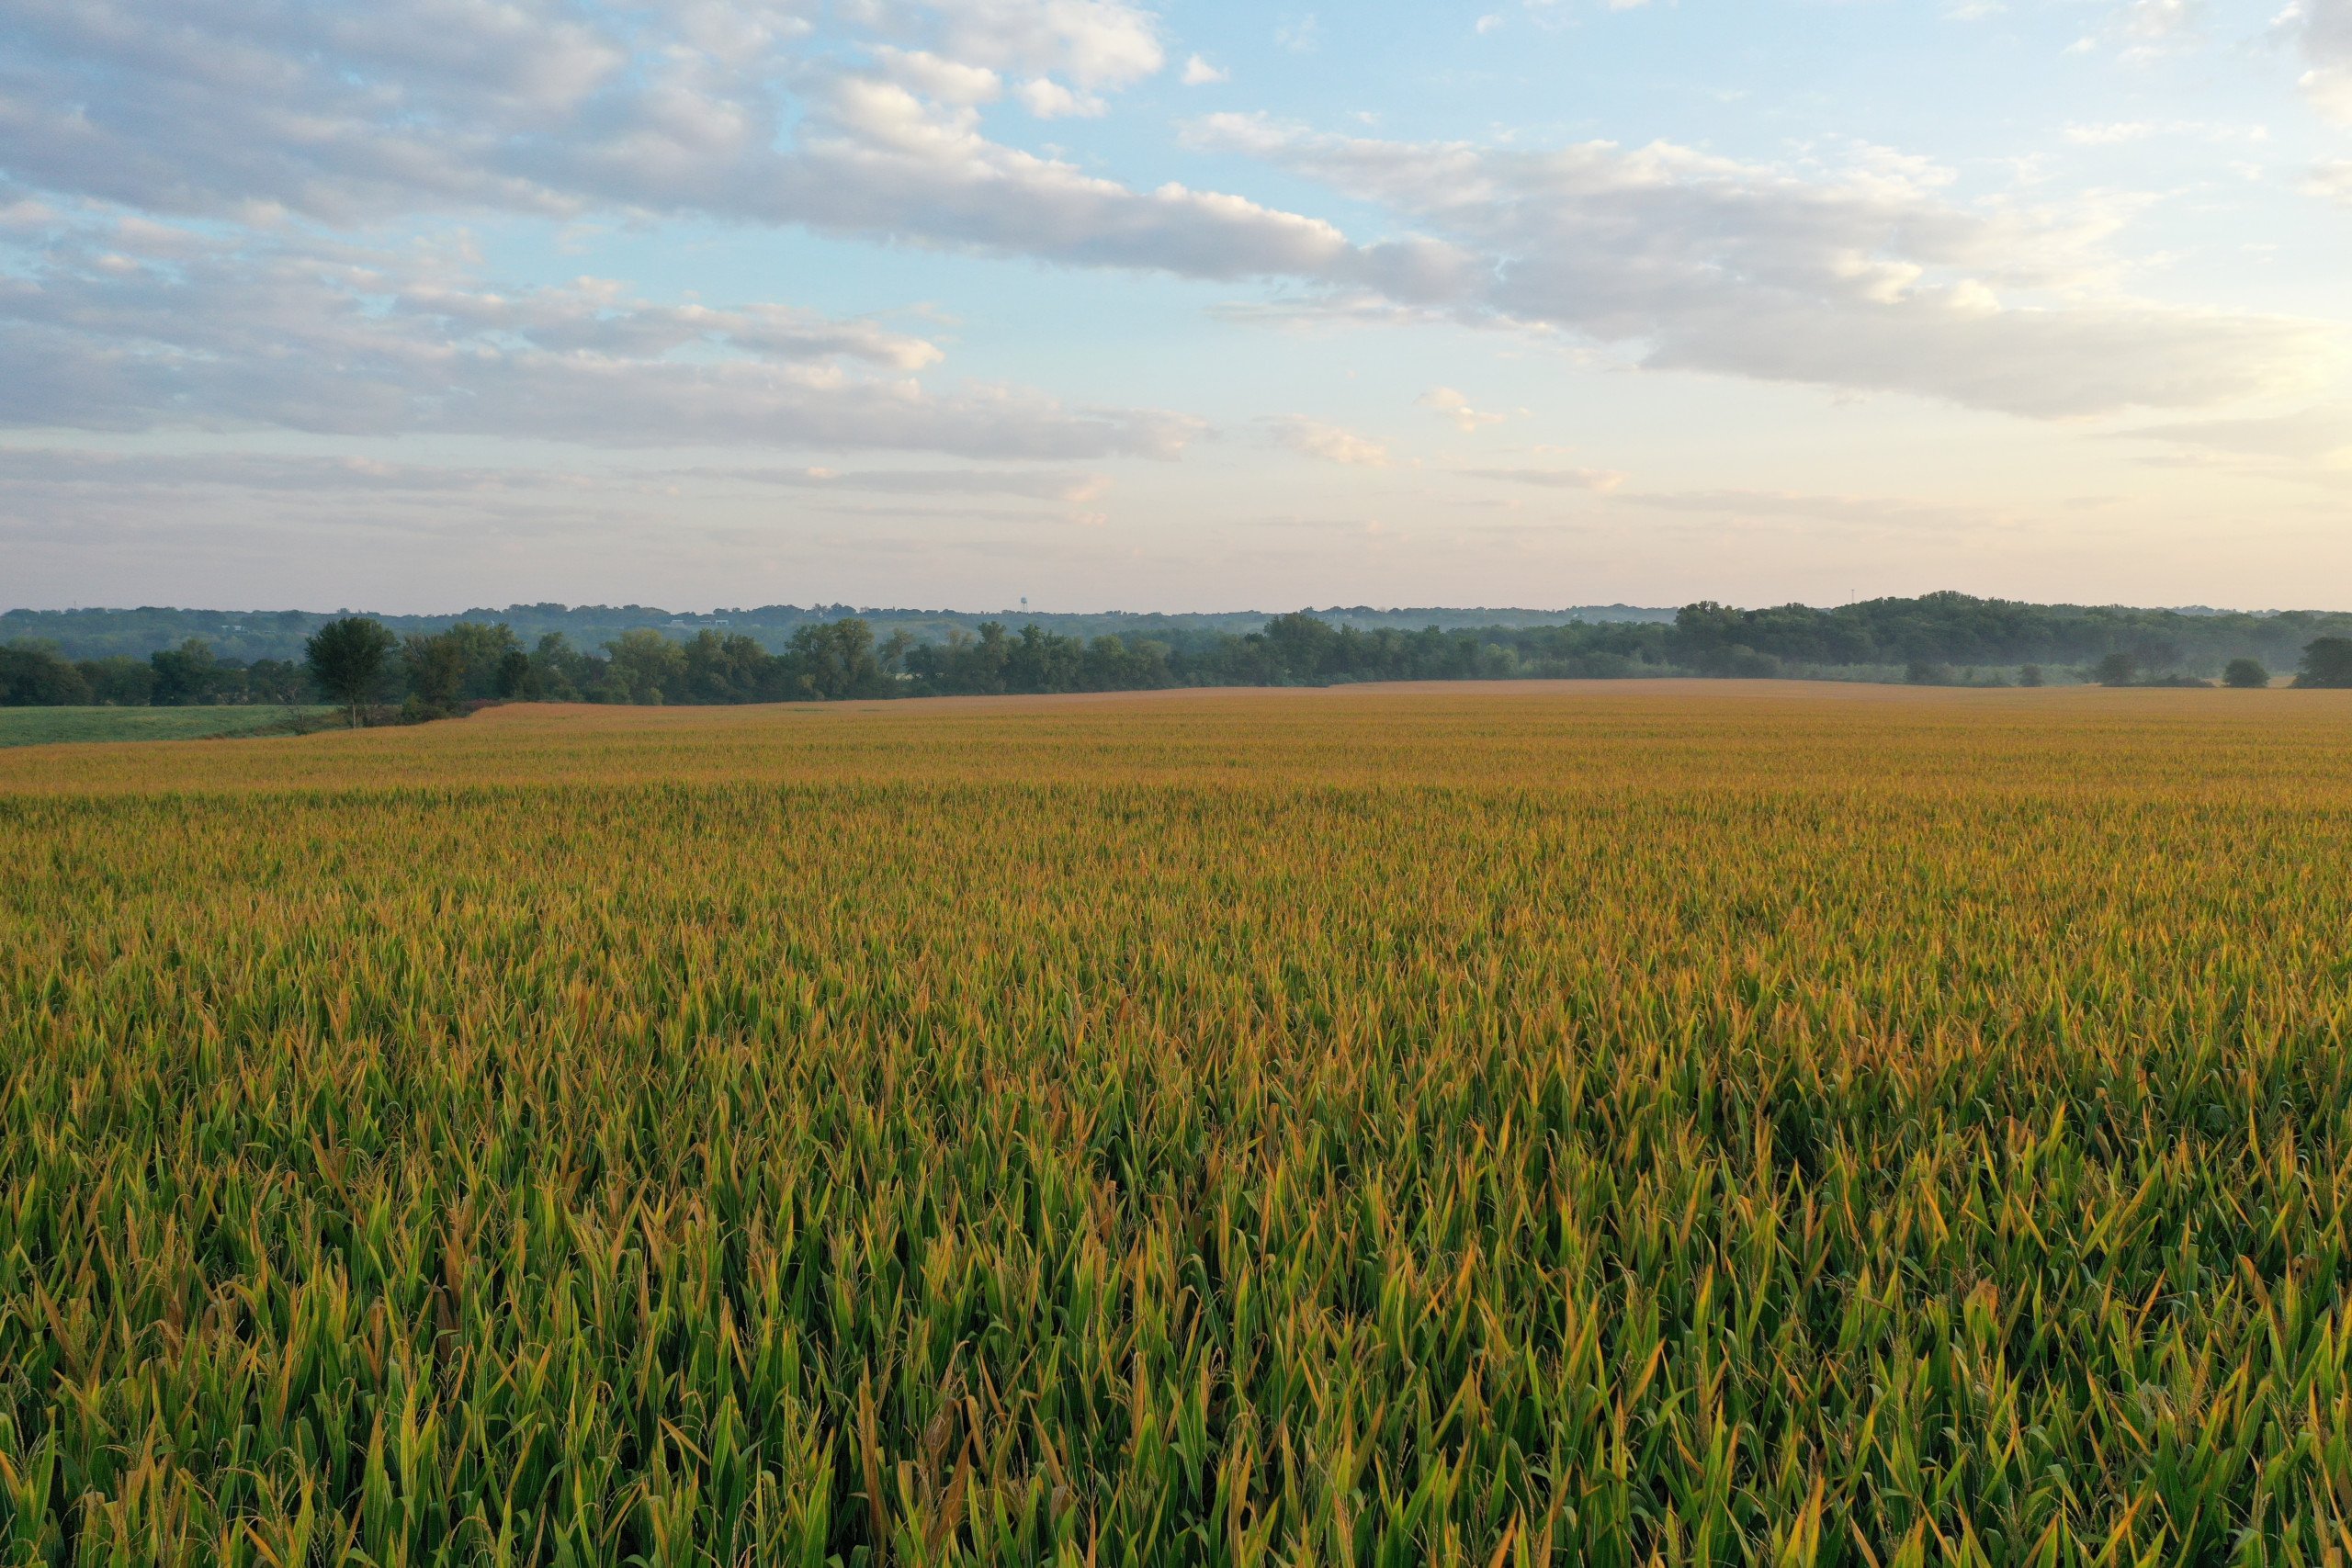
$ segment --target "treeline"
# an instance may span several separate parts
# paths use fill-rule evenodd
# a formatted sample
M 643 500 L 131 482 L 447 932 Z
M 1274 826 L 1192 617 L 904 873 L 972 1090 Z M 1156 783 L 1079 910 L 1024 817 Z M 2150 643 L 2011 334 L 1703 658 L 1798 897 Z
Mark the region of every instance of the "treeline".
M 527 648 L 552 631 L 583 649 L 600 649 L 629 631 L 644 629 L 684 642 L 703 629 L 748 636 L 770 653 L 781 653 L 800 627 L 851 618 L 864 619 L 881 640 L 900 630 L 919 642 L 939 642 L 960 631 L 975 637 L 984 622 L 1037 623 L 1044 630 L 1090 639 L 1102 634 L 1170 640 L 1211 633 L 1243 635 L 1262 627 L 1267 612 L 1032 614 L 978 613 L 934 609 L 779 604 L 679 613 L 649 605 L 571 605 L 548 601 L 428 615 L 398 615 L 355 611 L 228 611 L 161 607 L 0 611 L 0 643 L 38 640 L 74 661 L 121 655 L 143 660 L 152 651 L 201 639 L 222 661 L 301 660 L 307 639 L 329 622 L 364 614 L 400 637 L 435 635 L 460 623 L 506 624 Z M 1668 623 L 1675 612 L 1620 604 L 1554 609 L 1382 609 L 1362 605 L 1308 612 L 1337 626 L 1417 631 L 1432 625 L 1453 630 L 1621 621 Z
M 220 659 L 206 642 L 192 638 L 175 648 L 159 649 L 141 659 L 120 655 L 75 660 L 63 658 L 51 645 L 32 640 L 0 644 L 0 705 L 187 706 L 229 704 L 299 704 L 315 701 L 315 687 L 305 667 L 297 661 L 268 659 L 247 661 Z
M 643 629 L 625 633 L 596 653 L 576 648 L 561 634 L 546 634 L 527 649 L 508 626 L 468 622 L 438 634 L 396 640 L 377 623 L 358 617 L 333 624 L 312 637 L 305 668 L 318 694 L 359 708 L 400 703 L 408 717 L 432 716 L 490 700 L 707 705 L 910 696 L 1120 691 L 1193 686 L 1319 684 L 1346 681 L 1607 677 L 1672 671 L 1640 653 L 1641 628 L 1632 626 L 1366 632 L 1302 614 L 1278 616 L 1248 635 L 1194 634 L 1168 639 L 1106 634 L 1082 638 L 1026 625 L 1016 633 L 995 622 L 927 644 L 899 631 L 881 638 L 857 616 L 801 627 L 774 654 L 747 635 L 706 629 L 680 642 Z M 379 656 L 343 655 L 321 639 L 367 640 Z
M 1936 593 L 1820 609 L 1795 604 L 1747 611 L 1707 603 L 1671 611 L 1608 604 L 1553 610 L 1377 609 L 1362 605 L 1304 612 L 1335 629 L 1416 637 L 1432 626 L 1531 657 L 1624 649 L 1610 637 L 1589 643 L 1577 635 L 1524 645 L 1507 633 L 1634 627 L 1642 660 L 1711 674 L 1769 671 L 1901 673 L 1914 663 L 1984 670 L 2086 671 L 2119 653 L 2150 672 L 2216 677 L 2232 659 L 2249 658 L 2285 670 L 2314 637 L 2352 635 L 2352 614 L 2312 611 L 2255 613 L 2030 604 Z M 1158 643 L 1189 656 L 1208 656 L 1218 638 L 1240 639 L 1267 629 L 1266 614 L 982 615 L 954 611 L 782 604 L 685 614 L 643 605 L 604 606 L 536 603 L 444 615 L 369 615 L 399 637 L 435 636 L 461 624 L 506 625 L 527 650 L 552 632 L 597 657 L 630 631 L 650 631 L 681 645 L 706 632 L 749 637 L 769 655 L 785 655 L 801 630 L 853 618 L 865 621 L 880 643 L 899 633 L 927 646 L 978 637 L 984 626 L 1035 624 L 1042 632 L 1089 645 L 1102 636 Z M 36 642 L 74 663 L 122 657 L 144 663 L 153 651 L 203 642 L 225 672 L 258 664 L 300 665 L 308 637 L 350 612 L 237 612 L 150 608 L 0 612 L 0 644 Z M 234 698 L 234 676 L 222 673 L 224 697 Z
M 2037 604 L 1942 592 L 1907 599 L 1881 599 L 1826 609 L 1795 604 L 1747 611 L 1708 602 L 1684 606 L 1661 638 L 1670 659 L 1701 673 L 1763 674 L 1792 667 L 1829 670 L 1861 667 L 1976 669 L 2074 671 L 2087 680 L 2102 662 L 2119 657 L 2148 678 L 2220 676 L 2233 660 L 2251 660 L 2276 669 L 2292 668 L 2314 638 L 2352 637 L 2352 613 L 2300 611 L 2262 614 Z
M 343 617 L 309 635 L 301 660 L 222 659 L 197 638 L 138 660 L 120 655 L 77 661 L 37 642 L 0 645 L 0 705 L 337 703 L 358 719 L 432 718 L 497 700 L 710 705 L 860 698 L 1475 679 L 1812 675 L 1982 685 L 2094 680 L 2109 684 L 2269 683 L 2271 670 L 2300 667 L 2299 684 L 2352 687 L 2352 635 L 2319 634 L 2263 659 L 2241 643 L 2193 648 L 2165 630 L 2165 612 L 2080 612 L 1939 595 L 1833 609 L 1736 610 L 1707 603 L 1685 607 L 1671 624 L 1629 622 L 1483 628 L 1366 629 L 1303 613 L 1274 616 L 1254 631 L 1074 636 L 1030 624 L 1014 632 L 993 621 L 930 642 L 851 616 L 801 626 L 774 652 L 747 634 L 706 627 L 683 639 L 637 627 L 591 650 L 553 631 L 527 643 L 507 624 L 470 621 L 402 637 L 371 617 Z M 2352 616 L 2268 617 L 2302 634 L 2335 624 L 2352 634 Z

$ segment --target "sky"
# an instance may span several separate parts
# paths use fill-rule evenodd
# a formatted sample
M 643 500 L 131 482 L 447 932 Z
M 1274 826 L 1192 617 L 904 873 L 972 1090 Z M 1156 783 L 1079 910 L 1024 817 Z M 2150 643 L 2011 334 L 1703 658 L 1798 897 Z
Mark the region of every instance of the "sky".
M 2018 599 L 2352 608 L 2352 0 L 1357 0 L 1352 4 L 1074 0 L 0 0 L 0 608 L 146 604 L 426 611 L 548 600 L 705 607 L 779 603 L 1057 610 L 1809 603 L 1950 589 Z

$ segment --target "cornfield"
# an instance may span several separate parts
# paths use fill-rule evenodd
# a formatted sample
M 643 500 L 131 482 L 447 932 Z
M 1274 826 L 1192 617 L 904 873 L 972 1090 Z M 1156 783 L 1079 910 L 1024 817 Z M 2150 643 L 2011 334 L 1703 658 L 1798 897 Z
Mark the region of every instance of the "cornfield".
M 276 739 L 25 750 L 0 756 L 0 1533 L 10 1563 L 2069 1564 L 2340 1563 L 2351 1551 L 2352 703 L 2333 693 L 1953 693 L 1623 683 L 1601 689 L 1368 691 L 684 711 L 505 708 L 445 726 Z

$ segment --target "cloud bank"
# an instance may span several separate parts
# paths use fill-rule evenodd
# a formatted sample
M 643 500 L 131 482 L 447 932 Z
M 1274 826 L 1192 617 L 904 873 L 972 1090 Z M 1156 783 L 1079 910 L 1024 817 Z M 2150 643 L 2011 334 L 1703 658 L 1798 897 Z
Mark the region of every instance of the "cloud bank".
M 484 434 L 616 446 L 816 446 L 1023 457 L 1174 457 L 1199 423 L 1150 411 L 1070 409 L 1040 393 L 985 384 L 934 390 L 913 375 L 942 358 L 931 342 L 875 325 L 766 303 L 731 310 L 649 303 L 597 280 L 505 293 L 486 291 L 416 258 L 119 222 L 51 234 L 35 265 L 0 278 L 0 424 L 112 431 L 278 429 L 349 435 L 424 433 Z
M 1932 167 L 1867 151 L 1847 170 L 1794 172 L 1670 146 L 1591 142 L 1546 152 L 1342 138 L 1250 116 L 1216 116 L 1193 128 L 1193 145 L 1269 164 L 1387 216 L 1392 232 L 1356 239 L 1325 218 L 1169 181 L 1145 189 L 1005 141 L 999 118 L 1086 118 L 1170 63 L 1159 20 L 1123 0 L 750 0 L 582 6 L 552 0 L 0 0 L 0 155 L 20 204 L 103 204 L 130 216 L 345 233 L 424 214 L 682 215 L 1215 280 L 1303 283 L 1322 310 L 1476 321 L 1612 344 L 1650 367 L 1933 398 L 2039 418 L 2194 407 L 2292 388 L 2322 352 L 2311 322 L 2133 300 L 2116 292 L 2099 245 L 2112 223 L 1962 204 Z M 118 276 L 76 254 L 1 275 L 0 363 L 55 389 L 39 401 L 67 422 L 129 427 L 170 414 L 334 428 L 477 428 L 594 442 L 697 433 L 728 441 L 800 441 L 1073 455 L 1173 448 L 1182 433 L 1164 418 L 1074 413 L 1011 390 L 931 394 L 905 381 L 910 344 L 875 354 L 776 305 L 708 315 L 646 302 L 585 307 L 544 295 L 492 304 L 360 277 L 381 259 L 319 268 L 288 242 L 256 240 L 158 274 L 143 260 Z M 2332 104 L 2352 35 L 2352 0 L 2309 0 L 2301 23 L 2314 100 Z M 364 367 L 351 386 L 323 372 L 336 353 Z M 2159 5 L 2135 22 L 2167 32 L 2177 19 Z M 259 352 L 290 328 L 288 356 Z M 21 390 L 5 416 L 34 417 Z
M 1939 172 L 1898 160 L 1813 179 L 1662 143 L 1634 150 L 1601 141 L 1543 152 L 1341 138 L 1244 116 L 1216 116 L 1193 129 L 1201 144 L 1249 152 L 1397 213 L 1430 232 L 1409 249 L 1410 270 L 1339 266 L 1324 275 L 1335 285 L 1370 288 L 1395 303 L 1574 332 L 1600 342 L 1632 345 L 1644 364 L 1850 389 L 1908 392 L 2042 418 L 2093 414 L 2135 406 L 2192 407 L 2292 387 L 2311 372 L 2326 342 L 2320 327 L 2291 319 L 2155 305 L 2116 297 L 2106 288 L 2102 220 L 1973 210 L 1945 197 Z

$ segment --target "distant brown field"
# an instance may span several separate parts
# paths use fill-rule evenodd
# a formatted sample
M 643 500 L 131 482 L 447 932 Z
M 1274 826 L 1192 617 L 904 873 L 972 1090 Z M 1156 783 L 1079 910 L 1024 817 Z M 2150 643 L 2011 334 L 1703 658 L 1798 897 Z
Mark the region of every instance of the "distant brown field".
M 441 724 L 199 746 L 53 746 L 0 753 L 0 792 L 198 790 L 730 780 L 829 781 L 1300 779 L 1317 783 L 1476 784 L 1539 788 L 1610 779 L 1657 790 L 1728 783 L 1910 788 L 2283 790 L 2295 799 L 2335 798 L 2352 787 L 2342 764 L 2352 750 L 2352 694 L 2295 691 L 1967 690 L 1798 682 L 1615 681 L 1437 683 L 915 700 L 707 708 L 521 704 Z
M 0 1534 L 9 1562 L 1076 1563 L 2328 1562 L 2352 1540 L 2352 694 L 1601 682 L 674 709 L 516 706 L 413 729 L 0 751 Z

